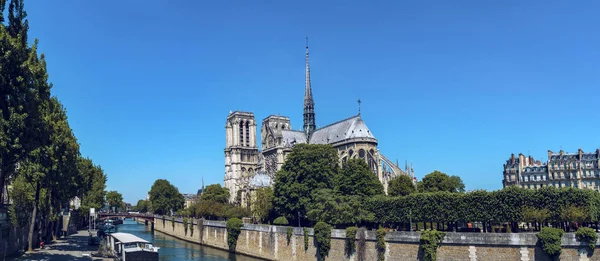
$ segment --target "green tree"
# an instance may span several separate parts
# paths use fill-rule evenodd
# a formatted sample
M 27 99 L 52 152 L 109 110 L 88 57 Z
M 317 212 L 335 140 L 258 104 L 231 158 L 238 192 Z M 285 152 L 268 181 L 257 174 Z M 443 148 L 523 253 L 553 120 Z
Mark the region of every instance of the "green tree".
M 150 195 L 150 200 L 154 213 L 161 215 L 170 214 L 172 210 L 173 213 L 180 209 L 182 209 L 184 204 L 184 199 L 183 195 L 179 193 L 178 189 L 174 186 L 168 181 L 163 179 L 157 179 L 153 185 L 149 193 Z
M 32 116 L 29 111 L 37 108 L 29 105 L 35 99 L 35 87 L 30 83 L 32 78 L 27 62 L 30 56 L 30 49 L 27 45 L 27 26 L 26 14 L 23 10 L 21 1 L 11 1 L 8 12 L 9 20 L 9 25 L 3 25 L 6 0 L 2 0 L 0 6 L 0 54 L 0 100 L 0 188 L 3 188 L 16 175 L 18 164 L 28 152 L 25 143 L 30 138 L 33 131 L 27 124 Z M 0 200 L 5 198 L 4 190 L 0 189 Z
M 123 205 L 123 198 L 121 194 L 119 192 L 115 191 L 109 191 L 106 195 L 106 200 L 107 204 L 112 211 L 113 207 L 115 210 L 115 211 L 120 212 L 120 209 Z
M 382 185 L 375 174 L 371 171 L 365 161 L 360 159 L 351 159 L 343 164 L 340 174 L 337 175 L 335 188 L 344 195 L 357 195 L 363 197 L 371 197 L 377 195 L 384 195 L 384 190 Z
M 256 218 L 262 223 L 267 219 L 273 208 L 273 203 L 272 205 L 273 197 L 273 192 L 272 188 L 268 187 L 258 188 L 255 193 L 255 199 L 251 207 L 252 211 L 252 215 Z
M 138 210 L 141 213 L 145 213 L 149 212 L 149 202 L 146 200 L 139 199 L 136 205 L 137 212 Z
M 416 188 L 413 182 L 412 178 L 406 175 L 401 175 L 397 177 L 396 177 L 389 181 L 388 186 L 388 195 L 391 196 L 405 196 L 416 192 Z
M 289 219 L 293 220 L 297 220 L 298 215 L 302 216 L 306 214 L 309 204 L 311 204 L 312 192 L 317 189 L 333 189 L 334 179 L 339 170 L 338 163 L 338 156 L 336 150 L 329 145 L 299 144 L 293 147 L 292 151 L 288 156 L 281 170 L 276 173 L 274 187 L 274 206 L 277 212 Z
M 92 160 L 88 158 L 79 158 L 78 168 L 79 172 L 82 177 L 82 185 L 79 190 L 78 193 L 82 203 L 81 206 L 82 213 L 87 216 L 89 216 L 89 209 L 94 208 L 98 210 L 103 207 L 105 201 L 106 191 L 105 192 L 107 179 L 106 175 L 101 167 L 93 164 Z
M 439 172 L 437 170 L 424 176 L 423 180 L 419 182 L 418 187 L 419 191 L 426 192 L 435 192 L 439 191 L 458 192 L 465 192 L 465 186 L 461 178 L 457 176 L 450 176 L 445 173 Z
M 366 210 L 361 196 L 357 195 L 343 195 L 330 189 L 319 189 L 314 191 L 312 201 L 308 208 L 307 217 L 312 223 L 321 222 L 326 222 L 340 228 L 346 225 L 356 225 L 367 222 L 373 222 L 374 218 L 374 214 Z
M 202 193 L 201 196 L 201 200 L 213 201 L 216 202 L 223 203 L 227 203 L 229 200 L 230 194 L 229 189 L 223 187 L 219 184 L 211 184 L 213 185 L 208 185 Z

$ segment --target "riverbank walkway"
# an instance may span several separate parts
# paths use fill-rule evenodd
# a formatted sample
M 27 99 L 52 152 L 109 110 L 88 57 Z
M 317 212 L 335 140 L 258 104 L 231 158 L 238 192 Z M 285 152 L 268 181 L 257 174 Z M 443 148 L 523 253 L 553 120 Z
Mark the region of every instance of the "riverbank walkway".
M 97 245 L 93 246 L 88 245 L 89 232 L 86 230 L 80 230 L 78 233 L 71 235 L 44 246 L 44 249 L 36 249 L 30 253 L 25 253 L 19 256 L 8 259 L 6 260 L 17 261 L 67 261 L 84 260 L 105 261 L 114 260 L 111 258 L 105 258 L 85 256 L 97 251 L 98 247 Z

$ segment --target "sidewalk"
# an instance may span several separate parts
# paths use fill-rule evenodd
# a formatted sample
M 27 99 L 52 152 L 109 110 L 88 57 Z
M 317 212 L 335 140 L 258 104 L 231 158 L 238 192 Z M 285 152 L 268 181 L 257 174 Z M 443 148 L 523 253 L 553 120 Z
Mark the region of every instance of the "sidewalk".
M 12 258 L 7 260 L 20 261 L 67 261 L 84 260 L 105 261 L 114 260 L 111 258 L 86 257 L 82 254 L 90 254 L 97 251 L 98 247 L 97 245 L 93 246 L 88 245 L 88 240 L 89 234 L 87 230 L 81 230 L 77 232 L 79 233 L 68 236 L 64 239 L 56 240 L 54 243 L 46 245 L 43 250 L 36 249 L 31 253 L 26 253 L 21 256 Z

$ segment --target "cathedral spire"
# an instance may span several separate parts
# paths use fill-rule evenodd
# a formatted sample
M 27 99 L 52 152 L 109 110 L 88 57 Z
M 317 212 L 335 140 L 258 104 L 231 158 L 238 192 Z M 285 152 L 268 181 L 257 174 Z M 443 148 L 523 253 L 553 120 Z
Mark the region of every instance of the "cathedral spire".
M 306 46 L 305 75 L 305 85 L 304 108 L 304 124 L 303 128 L 305 133 L 307 136 L 307 142 L 310 138 L 310 137 L 315 130 L 316 129 L 314 107 L 314 102 L 313 100 L 310 76 L 308 41 L 308 36 L 306 39 Z

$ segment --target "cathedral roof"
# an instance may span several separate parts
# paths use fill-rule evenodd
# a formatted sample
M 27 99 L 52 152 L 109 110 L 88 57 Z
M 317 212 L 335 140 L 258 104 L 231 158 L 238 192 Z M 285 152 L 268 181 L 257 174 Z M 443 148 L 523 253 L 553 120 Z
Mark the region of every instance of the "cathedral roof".
M 310 140 L 310 144 L 331 144 L 350 139 L 359 138 L 363 138 L 374 139 L 376 142 L 376 139 L 370 131 L 364 122 L 361 118 L 360 114 L 355 116 L 342 120 L 318 129 L 311 135 Z
M 296 144 L 302 143 L 306 143 L 306 138 L 305 133 L 301 131 L 287 130 L 281 130 L 282 140 L 284 146 L 286 147 L 290 147 Z

